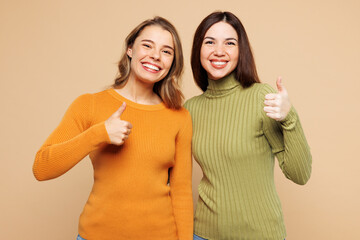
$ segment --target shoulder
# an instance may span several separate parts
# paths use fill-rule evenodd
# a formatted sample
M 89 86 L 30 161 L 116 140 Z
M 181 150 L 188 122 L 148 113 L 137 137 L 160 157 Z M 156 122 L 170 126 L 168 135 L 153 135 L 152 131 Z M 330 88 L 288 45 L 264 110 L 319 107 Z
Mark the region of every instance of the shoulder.
M 109 96 L 109 89 L 94 93 L 85 93 L 76 98 L 74 102 L 77 102 L 86 103 L 94 101 L 96 99 L 103 98 L 107 96 Z
M 91 123 L 93 108 L 93 95 L 88 93 L 79 96 L 72 102 L 65 113 L 64 117 L 62 118 L 69 120 L 74 121 L 81 124 L 83 126 L 87 126 Z
M 263 100 L 266 94 L 272 93 L 276 93 L 276 90 L 268 84 L 266 83 L 254 83 L 254 84 L 246 90 L 251 91 L 251 93 L 255 95 L 257 99 L 259 99 Z
M 204 98 L 204 94 L 200 94 L 202 95 L 195 96 L 187 100 L 186 101 L 184 105 L 184 109 L 185 108 L 190 111 L 191 108 L 197 105 L 198 105 L 201 100 L 202 99 Z
M 74 101 L 85 106 L 102 106 L 110 103 L 114 101 L 115 99 L 111 94 L 111 93 L 108 88 L 107 90 L 105 90 L 93 93 L 86 93 L 82 95 L 81 95 Z
M 171 109 L 167 109 L 169 110 L 169 114 L 173 115 L 173 116 L 181 122 L 185 121 L 190 118 L 190 114 L 188 110 L 184 107 L 179 108 L 181 109 L 175 109 L 177 110 Z
M 192 132 L 192 119 L 189 111 L 184 107 L 183 107 L 179 109 L 177 109 L 175 114 L 177 115 L 175 120 L 174 122 L 178 123 L 173 125 L 178 127 L 179 135 L 180 136 L 184 136 L 186 135 L 191 136 Z
M 275 93 L 276 91 L 273 87 L 266 83 L 257 83 L 253 84 L 253 85 L 256 91 L 260 94 Z
M 112 95 L 111 90 L 112 89 L 108 89 L 101 91 L 95 93 L 89 94 L 92 95 L 94 99 L 101 99 L 110 97 Z
M 256 92 L 271 91 L 269 92 L 276 91 L 267 83 L 255 83 L 250 86 L 250 87 L 244 89 L 247 90 Z
M 74 100 L 70 106 L 70 109 L 77 111 L 91 113 L 94 109 L 95 104 L 100 104 L 104 102 L 104 98 L 105 100 L 109 95 L 107 90 L 106 90 L 94 93 L 85 93 L 79 96 Z
M 181 109 L 176 109 L 166 108 L 159 111 L 154 111 L 153 113 L 158 115 L 157 119 L 160 119 L 159 122 L 164 128 L 168 132 L 176 131 L 178 133 L 192 131 L 192 120 L 189 111 L 183 107 L 179 108 Z
M 83 108 L 93 104 L 93 94 L 87 93 L 86 93 L 79 96 L 72 102 L 71 107 L 72 108 Z

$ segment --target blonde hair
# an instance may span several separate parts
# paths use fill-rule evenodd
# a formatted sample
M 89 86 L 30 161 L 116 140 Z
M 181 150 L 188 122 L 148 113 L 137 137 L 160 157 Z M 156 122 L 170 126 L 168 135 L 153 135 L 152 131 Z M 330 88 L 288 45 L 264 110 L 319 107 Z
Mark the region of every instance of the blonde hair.
M 170 69 L 168 73 L 165 78 L 154 84 L 153 91 L 161 98 L 165 105 L 169 108 L 176 109 L 180 109 L 182 104 L 183 99 L 183 95 L 180 89 L 179 83 L 181 76 L 183 72 L 183 67 L 184 63 L 183 58 L 182 48 L 179 36 L 174 26 L 170 22 L 163 18 L 158 16 L 151 19 L 147 20 L 138 25 L 125 39 L 125 50 L 118 64 L 118 68 L 119 72 L 117 78 L 116 76 L 115 83 L 111 86 L 116 87 L 121 87 L 125 86 L 128 80 L 130 73 L 131 69 L 130 65 L 131 59 L 126 52 L 129 47 L 132 47 L 136 39 L 145 27 L 153 25 L 159 26 L 171 33 L 174 43 L 174 58 Z

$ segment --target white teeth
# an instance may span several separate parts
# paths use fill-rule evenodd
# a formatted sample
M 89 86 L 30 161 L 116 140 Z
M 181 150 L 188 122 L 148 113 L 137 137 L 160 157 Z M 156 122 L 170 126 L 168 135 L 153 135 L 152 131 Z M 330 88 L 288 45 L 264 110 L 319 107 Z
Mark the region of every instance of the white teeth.
M 217 62 L 213 61 L 211 62 L 215 65 L 224 65 L 228 62 Z
M 156 71 L 157 71 L 161 70 L 159 68 L 155 66 L 150 64 L 145 63 L 142 65 L 148 68 L 152 69 Z

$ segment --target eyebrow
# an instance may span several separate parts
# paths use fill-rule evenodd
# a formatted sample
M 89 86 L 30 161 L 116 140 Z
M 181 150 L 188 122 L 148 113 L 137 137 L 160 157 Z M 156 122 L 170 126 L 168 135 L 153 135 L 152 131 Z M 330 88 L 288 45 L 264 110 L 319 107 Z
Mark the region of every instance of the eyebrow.
M 151 40 L 147 39 L 143 39 L 143 40 L 140 41 L 143 42 L 151 42 L 149 43 L 155 44 L 155 42 Z M 164 45 L 164 47 L 169 48 L 174 51 L 174 48 L 168 45 Z
M 230 40 L 239 41 L 235 38 L 227 38 L 225 39 L 226 41 Z M 215 40 L 215 38 L 211 37 L 207 36 L 209 37 L 205 37 L 204 40 L 206 39 Z

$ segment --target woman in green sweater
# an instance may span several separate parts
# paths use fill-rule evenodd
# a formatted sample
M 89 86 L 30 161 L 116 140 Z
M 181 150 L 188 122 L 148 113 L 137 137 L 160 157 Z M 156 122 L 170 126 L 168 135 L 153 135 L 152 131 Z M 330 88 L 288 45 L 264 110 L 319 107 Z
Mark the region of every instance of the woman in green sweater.
M 287 178 L 298 184 L 304 185 L 310 177 L 312 158 L 297 113 L 290 103 L 287 92 L 281 82 L 281 77 L 277 81 L 277 92 L 268 85 L 260 83 L 250 45 L 244 27 L 236 16 L 228 12 L 214 12 L 205 18 L 196 30 L 193 43 L 191 62 L 195 82 L 205 93 L 192 98 L 185 103 L 185 107 L 190 111 L 193 122 L 193 154 L 203 171 L 203 177 L 199 186 L 199 198 L 195 215 L 194 230 L 194 239 L 223 240 L 261 240 L 268 239 L 281 240 L 285 238 L 286 234 L 281 206 L 274 182 L 274 157 L 278 159 L 280 167 Z

